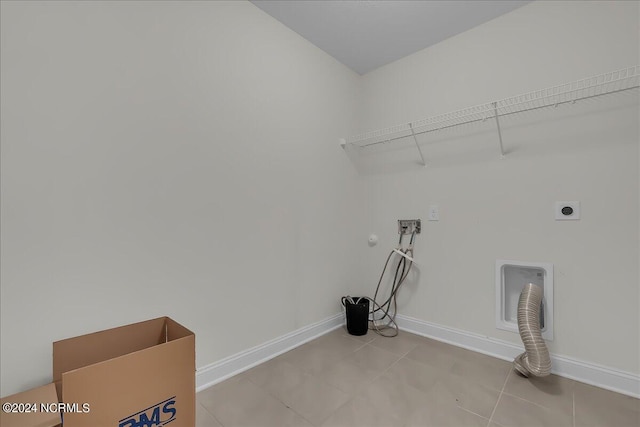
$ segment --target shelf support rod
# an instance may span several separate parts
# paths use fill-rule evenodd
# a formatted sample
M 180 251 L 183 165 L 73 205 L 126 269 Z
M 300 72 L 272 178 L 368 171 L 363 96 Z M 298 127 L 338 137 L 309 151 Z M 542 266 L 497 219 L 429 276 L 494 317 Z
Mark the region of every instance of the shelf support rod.
M 499 146 L 501 155 L 501 159 L 505 157 L 505 155 L 503 147 L 503 143 L 500 124 L 498 115 L 497 106 L 497 102 L 493 102 L 494 111 L 497 128 L 499 140 Z
M 417 138 L 412 125 L 410 122 L 409 124 L 408 124 L 411 131 L 412 136 L 415 144 L 417 148 L 421 158 L 423 167 L 424 166 L 426 166 L 426 162 L 421 149 L 418 143 Z

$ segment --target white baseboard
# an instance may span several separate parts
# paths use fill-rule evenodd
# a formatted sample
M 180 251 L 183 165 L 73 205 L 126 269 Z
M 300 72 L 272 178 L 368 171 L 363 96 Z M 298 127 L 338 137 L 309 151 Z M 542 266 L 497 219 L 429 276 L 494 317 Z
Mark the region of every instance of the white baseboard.
M 398 326 L 402 330 L 437 340 L 512 362 L 516 356 L 524 351 L 523 347 L 501 340 L 428 322 L 399 314 L 396 319 Z M 630 373 L 564 356 L 551 354 L 552 372 L 557 375 L 634 397 L 640 398 L 640 376 Z
M 340 313 L 328 318 L 279 337 L 265 343 L 241 352 L 196 370 L 196 391 L 198 392 L 224 380 L 269 360 L 279 355 L 333 330 L 344 324 L 344 315 Z

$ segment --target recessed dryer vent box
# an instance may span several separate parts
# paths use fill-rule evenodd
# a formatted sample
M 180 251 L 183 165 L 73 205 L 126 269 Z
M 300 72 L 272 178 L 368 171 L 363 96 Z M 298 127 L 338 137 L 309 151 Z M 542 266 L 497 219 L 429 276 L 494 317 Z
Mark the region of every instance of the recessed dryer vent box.
M 549 341 L 553 341 L 553 264 L 547 263 L 526 262 L 507 260 L 496 260 L 496 327 L 499 329 L 518 333 L 517 311 L 520 294 L 526 284 L 532 283 L 543 288 L 543 297 L 540 316 L 541 329 L 543 338 Z

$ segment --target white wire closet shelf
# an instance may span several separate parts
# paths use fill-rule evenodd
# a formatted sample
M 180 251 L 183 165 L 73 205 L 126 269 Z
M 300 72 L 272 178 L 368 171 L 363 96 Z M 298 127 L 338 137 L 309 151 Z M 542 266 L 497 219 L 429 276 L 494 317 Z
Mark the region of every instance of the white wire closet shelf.
M 510 116 L 529 111 L 566 104 L 610 94 L 621 92 L 640 87 L 640 65 L 635 66 L 582 79 L 568 83 L 515 96 L 411 122 L 352 136 L 342 141 L 342 145 L 348 144 L 356 147 L 365 148 L 381 144 L 388 143 L 408 137 L 412 137 L 424 165 L 426 164 L 420 145 L 415 136 L 477 122 L 483 122 L 489 120 L 495 121 L 501 157 L 505 154 L 503 146 L 500 122 L 500 117 Z

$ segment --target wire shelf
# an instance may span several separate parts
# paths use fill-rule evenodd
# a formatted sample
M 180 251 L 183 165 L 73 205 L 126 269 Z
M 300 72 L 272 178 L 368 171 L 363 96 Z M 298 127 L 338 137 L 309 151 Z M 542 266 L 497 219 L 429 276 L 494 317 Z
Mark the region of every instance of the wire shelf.
M 417 135 L 443 130 L 467 124 L 494 120 L 498 132 L 501 154 L 504 155 L 499 118 L 529 111 L 551 107 L 620 92 L 640 87 L 640 65 L 610 72 L 564 84 L 511 97 L 411 122 L 360 134 L 348 138 L 345 143 L 364 148 L 409 137 L 413 137 L 424 163 L 424 159 L 416 138 Z

